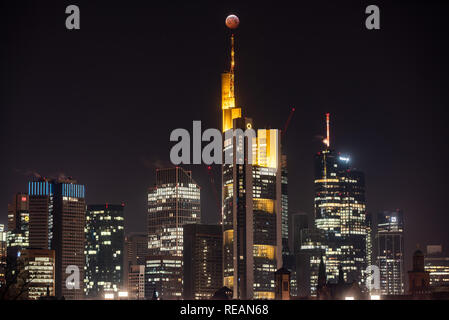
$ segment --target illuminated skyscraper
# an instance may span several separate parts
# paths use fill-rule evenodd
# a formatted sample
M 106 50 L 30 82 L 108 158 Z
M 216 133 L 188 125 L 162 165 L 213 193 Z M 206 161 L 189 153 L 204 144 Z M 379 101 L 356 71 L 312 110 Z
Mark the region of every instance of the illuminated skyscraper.
M 86 237 L 85 254 L 86 258 L 85 271 L 85 284 L 84 291 L 89 298 L 103 298 L 105 293 L 116 293 L 124 288 L 123 268 L 124 262 L 124 204 L 118 205 L 104 204 L 106 205 L 89 205 L 87 209 L 86 220 Z
M 214 294 L 218 290 L 223 286 L 223 278 L 222 251 L 223 247 L 222 228 L 218 225 L 192 224 L 186 224 L 184 228 L 183 290 L 183 298 L 187 300 L 198 299 L 210 299 Z
M 280 138 L 278 130 L 257 129 L 252 136 L 250 129 L 255 128 L 251 118 L 242 117 L 241 108 L 235 106 L 234 79 L 235 57 L 234 45 L 235 37 L 232 33 L 231 38 L 231 65 L 229 71 L 222 74 L 222 130 L 224 134 L 224 158 L 231 154 L 232 163 L 225 163 L 222 167 L 222 215 L 224 247 L 224 285 L 233 289 L 234 298 L 243 299 L 275 299 L 275 282 L 274 275 L 275 271 L 282 267 L 282 204 Z
M 11 255 L 15 255 L 20 249 L 29 247 L 29 198 L 28 194 L 23 193 L 19 193 L 15 195 L 11 204 L 8 204 L 8 228 L 7 237 L 8 247 Z
M 366 238 L 367 232 L 365 209 L 365 191 L 364 174 L 350 167 L 350 157 L 344 157 L 330 149 L 329 126 L 329 114 L 327 114 L 327 137 L 324 141 L 326 148 L 315 156 L 315 196 L 314 207 L 316 228 L 324 232 L 325 260 L 327 279 L 332 283 L 338 280 L 339 270 L 341 266 L 345 280 L 349 282 L 355 281 L 362 284 L 364 272 L 367 266 Z
M 376 262 L 380 270 L 380 279 L 381 293 L 384 295 L 401 295 L 405 293 L 404 282 L 405 273 L 404 268 L 404 245 L 403 230 L 404 224 L 402 211 L 398 210 L 391 212 L 385 211 L 378 214 L 377 220 L 377 233 L 376 237 L 377 257 Z
M 449 257 L 443 254 L 442 245 L 427 245 L 427 253 L 424 260 L 425 266 L 425 271 L 429 272 L 430 278 L 430 285 L 432 289 L 437 290 L 445 288 L 446 290 L 449 289 Z
M 188 223 L 200 223 L 200 189 L 193 179 L 190 172 L 178 167 L 156 170 L 156 185 L 148 190 L 148 258 L 146 262 L 145 281 L 145 296 L 152 297 L 155 291 L 160 299 L 180 299 L 182 295 L 182 271 L 183 249 L 183 226 Z
M 85 189 L 83 185 L 77 184 L 75 180 L 69 179 L 71 178 L 54 180 L 42 178 L 37 181 L 29 182 L 28 188 L 29 200 L 29 235 L 31 248 L 50 249 L 55 251 L 55 260 L 56 264 L 55 279 L 55 289 L 56 297 L 68 299 L 82 299 L 84 296 L 83 288 L 84 268 L 85 260 L 84 253 L 85 231 L 84 233 L 86 208 L 85 201 Z M 65 280 L 67 276 L 66 269 L 69 266 L 75 266 L 80 270 L 80 289 L 70 289 L 66 287 Z

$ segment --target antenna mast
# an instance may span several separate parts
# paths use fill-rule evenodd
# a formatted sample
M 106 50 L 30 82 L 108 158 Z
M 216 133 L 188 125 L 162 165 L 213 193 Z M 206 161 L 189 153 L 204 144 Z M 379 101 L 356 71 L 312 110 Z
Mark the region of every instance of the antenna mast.
M 327 136 L 323 141 L 324 144 L 327 145 L 328 149 L 330 146 L 330 113 L 326 113 L 326 132 Z

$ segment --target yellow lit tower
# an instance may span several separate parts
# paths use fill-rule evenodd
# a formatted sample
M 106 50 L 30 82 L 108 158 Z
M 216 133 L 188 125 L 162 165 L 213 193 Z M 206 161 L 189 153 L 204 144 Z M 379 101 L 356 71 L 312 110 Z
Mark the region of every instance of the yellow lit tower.
M 254 136 L 236 134 L 239 128 L 243 131 L 254 128 L 252 119 L 243 117 L 241 108 L 237 107 L 234 90 L 235 52 L 235 30 L 239 23 L 238 17 L 231 15 L 226 19 L 226 25 L 232 30 L 230 38 L 231 42 L 231 58 L 229 71 L 222 74 L 222 129 L 225 136 L 223 152 L 232 152 L 232 163 L 225 163 L 222 167 L 222 211 L 223 237 L 223 261 L 224 285 L 232 289 L 234 298 L 239 299 L 275 299 L 275 271 L 282 266 L 281 211 L 281 176 L 280 137 L 277 130 L 259 129 Z M 239 159 L 239 150 L 245 155 Z M 229 135 L 229 130 L 233 130 L 234 135 Z

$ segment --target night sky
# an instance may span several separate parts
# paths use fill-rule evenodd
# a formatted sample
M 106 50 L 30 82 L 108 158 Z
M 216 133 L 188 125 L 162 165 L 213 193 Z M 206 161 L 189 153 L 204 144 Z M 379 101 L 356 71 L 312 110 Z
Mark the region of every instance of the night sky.
M 71 176 L 87 186 L 87 204 L 126 202 L 126 231 L 146 231 L 146 191 L 155 181 L 155 168 L 169 165 L 170 133 L 175 128 L 192 129 L 192 120 L 202 120 L 202 128 L 220 128 L 220 73 L 228 68 L 228 31 L 224 24 L 225 16 L 236 13 L 241 21 L 237 36 L 236 94 L 238 103 L 246 115 L 253 118 L 257 127 L 283 128 L 292 107 L 297 108 L 287 133 L 286 151 L 288 155 L 290 211 L 313 213 L 313 155 L 322 149 L 321 136 L 325 134 L 324 112 L 331 112 L 331 145 L 338 151 L 351 155 L 353 165 L 366 173 L 367 210 L 372 213 L 399 208 L 404 210 L 407 271 L 410 267 L 411 254 L 417 245 L 442 244 L 449 249 L 448 170 L 449 165 L 447 117 L 449 74 L 447 18 L 449 11 L 448 3 L 432 1 L 321 1 L 224 2 L 164 1 L 154 4 L 150 1 L 1 1 L 0 169 L 1 178 L 0 199 L 0 223 L 7 222 L 7 205 L 14 193 L 27 190 L 27 183 L 35 173 L 48 177 Z M 204 165 L 188 166 L 202 190 L 202 221 L 215 224 L 219 218 L 217 203 Z M 368 4 L 378 4 L 381 11 L 381 30 L 371 32 L 365 28 L 365 9 Z M 65 7 L 70 4 L 79 5 L 81 12 L 81 31 L 70 31 L 65 28 Z M 216 188 L 220 194 L 220 166 L 214 166 Z

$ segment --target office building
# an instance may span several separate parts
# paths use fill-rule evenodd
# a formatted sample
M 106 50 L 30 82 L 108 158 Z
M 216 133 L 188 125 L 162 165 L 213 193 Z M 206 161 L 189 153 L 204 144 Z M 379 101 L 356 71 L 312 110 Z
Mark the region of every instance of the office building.
M 183 270 L 183 298 L 187 300 L 199 300 L 208 299 L 212 297 L 216 291 L 223 287 L 223 276 L 222 253 L 223 248 L 222 229 L 220 225 L 188 224 L 184 226 L 183 237 L 184 235 Z
M 146 297 L 152 297 L 154 292 L 161 299 L 182 299 L 182 271 L 183 249 L 183 225 L 200 222 L 200 189 L 191 176 L 191 172 L 178 167 L 164 169 L 156 169 L 156 185 L 150 188 L 148 194 L 148 257 L 146 261 L 145 282 Z
M 428 245 L 426 255 L 424 259 L 425 267 L 425 271 L 429 272 L 430 280 L 430 287 L 435 290 L 440 290 L 444 288 L 449 288 L 449 257 L 443 253 L 443 249 L 442 245 Z
M 380 270 L 380 287 L 382 295 L 400 295 L 404 294 L 404 279 L 405 275 L 404 268 L 404 240 L 403 233 L 404 224 L 402 211 L 398 210 L 394 211 L 385 211 L 378 214 L 377 221 L 377 231 L 376 240 L 377 254 L 376 263 Z
M 356 282 L 364 285 L 364 272 L 367 266 L 367 246 L 366 242 L 367 232 L 365 206 L 365 186 L 363 173 L 351 167 L 349 157 L 340 155 L 330 148 L 329 125 L 330 115 L 326 113 L 327 137 L 324 141 L 325 149 L 315 154 L 315 198 L 314 202 L 315 222 L 315 227 L 323 231 L 324 235 L 326 274 L 330 283 L 337 282 L 340 268 L 341 266 L 345 282 Z
M 323 267 L 327 259 L 326 255 L 327 243 L 324 230 L 310 226 L 307 228 L 301 228 L 299 232 L 300 236 L 300 248 L 296 254 L 296 258 L 298 285 L 298 291 L 297 296 L 301 297 L 316 296 L 318 284 L 320 263 L 323 261 Z M 301 218 L 300 223 L 306 223 L 305 218 Z
M 19 271 L 23 276 L 18 278 L 20 288 L 26 288 L 24 295 L 27 299 L 36 300 L 43 296 L 51 297 L 55 296 L 55 251 L 46 249 L 23 249 L 20 251 L 19 262 L 20 268 L 25 268 Z
M 123 273 L 124 255 L 124 204 L 119 205 L 103 204 L 98 205 L 89 205 L 86 212 L 85 253 L 86 260 L 85 269 L 84 290 L 87 297 L 92 298 L 103 299 L 106 293 L 115 293 L 121 291 L 124 287 L 124 277 Z
M 7 237 L 8 247 L 11 252 L 10 256 L 16 255 L 19 250 L 29 247 L 29 198 L 28 194 L 24 193 L 19 193 L 14 195 L 12 203 L 8 204 L 8 226 Z
M 222 131 L 225 138 L 223 151 L 225 160 L 232 159 L 222 165 L 222 218 L 224 246 L 223 256 L 224 270 L 224 286 L 233 290 L 233 297 L 237 299 L 275 299 L 275 285 L 274 272 L 282 267 L 282 228 L 281 147 L 279 131 L 274 129 L 256 129 L 251 118 L 243 117 L 241 108 L 236 106 L 236 101 L 234 91 L 234 83 L 235 53 L 234 46 L 235 35 L 231 34 L 231 61 L 229 71 L 222 74 Z
M 148 253 L 148 237 L 147 233 L 129 233 L 125 238 L 125 250 L 124 271 L 125 287 L 129 286 L 127 282 L 129 278 L 129 274 L 131 266 L 143 265 L 144 266 L 146 262 L 146 258 Z
M 85 259 L 84 255 L 85 239 L 85 216 L 86 212 L 85 195 L 85 187 L 71 178 L 53 179 L 41 178 L 37 181 L 29 182 L 28 188 L 29 202 L 29 240 L 31 248 L 48 249 L 54 250 L 56 266 L 55 277 L 55 293 L 57 298 L 64 298 L 68 300 L 80 299 L 84 298 L 83 284 Z M 80 274 L 80 284 L 79 289 L 66 286 L 66 279 L 68 275 L 65 270 L 70 266 L 76 266 Z
M 128 275 L 128 284 L 127 288 L 128 294 L 129 299 L 134 300 L 141 300 L 145 299 L 145 265 L 130 265 Z

